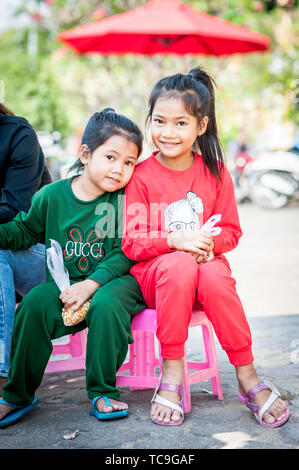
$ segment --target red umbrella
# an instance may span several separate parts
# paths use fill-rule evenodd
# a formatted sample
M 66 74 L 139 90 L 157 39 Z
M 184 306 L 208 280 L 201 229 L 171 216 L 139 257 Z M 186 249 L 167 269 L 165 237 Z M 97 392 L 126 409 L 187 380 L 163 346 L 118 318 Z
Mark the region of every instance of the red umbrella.
M 128 53 L 137 53 L 146 55 L 175 53 L 181 55 L 190 53 L 195 54 L 213 55 L 217 56 L 235 53 L 244 53 L 267 50 L 269 45 L 268 37 L 214 16 L 196 11 L 189 5 L 182 3 L 178 0 L 151 0 L 143 6 L 126 12 L 102 19 L 98 21 L 63 32 L 57 37 L 60 41 L 71 47 L 77 52 L 82 54 L 99 53 L 106 55 L 114 54 L 121 55 Z

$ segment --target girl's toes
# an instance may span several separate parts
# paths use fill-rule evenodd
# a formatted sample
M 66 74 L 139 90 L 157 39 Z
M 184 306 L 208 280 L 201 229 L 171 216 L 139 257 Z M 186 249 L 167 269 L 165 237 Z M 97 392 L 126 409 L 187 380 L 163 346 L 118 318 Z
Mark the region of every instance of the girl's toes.
M 282 404 L 284 405 L 280 406 L 279 410 L 277 411 L 277 415 L 276 419 L 279 420 L 281 420 L 285 418 L 286 414 L 285 415 L 286 408 L 286 404 Z
M 279 401 L 277 400 L 278 401 L 274 403 L 273 409 L 271 409 L 271 412 L 274 417 L 278 420 L 282 420 L 285 416 L 286 403 L 284 401 L 280 400 Z
M 117 403 L 112 403 L 112 406 L 115 411 L 118 411 L 124 409 L 121 404 Z
M 112 407 L 114 411 L 119 411 L 126 410 L 128 409 L 128 405 L 126 403 L 117 401 L 117 400 L 110 399 L 110 402 Z
M 280 421 L 284 419 L 285 417 L 285 412 L 283 412 L 283 414 L 278 417 L 277 420 Z
M 263 421 L 264 421 L 269 424 L 273 424 L 275 421 L 275 417 L 270 414 L 266 412 L 265 412 L 263 416 Z
M 109 406 L 105 404 L 103 407 L 103 410 L 101 410 L 105 413 L 108 413 L 113 411 L 113 410 L 112 406 Z
M 96 406 L 99 412 L 101 412 L 108 413 L 113 411 L 113 410 L 112 406 L 107 405 L 103 399 L 101 398 L 96 402 Z
M 279 408 L 274 411 L 276 412 L 273 412 L 273 416 L 278 420 L 284 419 L 283 418 L 285 415 L 284 410 L 283 408 Z
M 164 410 L 160 410 L 158 417 L 159 421 L 163 422 L 161 421 L 163 421 L 165 416 L 165 412 Z
M 169 408 L 165 413 L 164 422 L 168 422 L 166 423 L 170 422 L 171 416 L 171 411 Z
M 151 416 L 155 419 L 157 419 L 157 407 L 156 405 L 152 405 L 151 412 Z
M 181 416 L 179 412 L 175 410 L 172 415 L 171 419 L 174 421 L 179 421 L 181 417 Z

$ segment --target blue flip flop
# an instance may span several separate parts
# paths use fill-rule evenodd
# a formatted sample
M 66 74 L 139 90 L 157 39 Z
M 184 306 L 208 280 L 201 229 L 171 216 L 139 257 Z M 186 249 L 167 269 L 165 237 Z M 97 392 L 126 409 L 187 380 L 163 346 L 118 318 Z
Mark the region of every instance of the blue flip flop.
M 0 420 L 0 427 L 8 426 L 9 425 L 16 421 L 24 415 L 26 414 L 39 403 L 39 400 L 36 396 L 33 401 L 30 405 L 26 406 L 16 405 L 8 402 L 3 399 L 0 399 L 0 404 L 6 405 L 7 406 L 14 407 L 15 409 L 9 412 L 4 418 Z
M 105 396 L 97 396 L 99 397 L 95 397 L 92 401 L 92 407 L 89 412 L 89 413 L 97 418 L 97 419 L 102 420 L 115 419 L 125 417 L 128 415 L 128 410 L 129 409 L 112 412 L 101 412 L 96 408 L 95 404 L 98 399 L 103 398 L 107 406 L 112 406 L 110 400 Z

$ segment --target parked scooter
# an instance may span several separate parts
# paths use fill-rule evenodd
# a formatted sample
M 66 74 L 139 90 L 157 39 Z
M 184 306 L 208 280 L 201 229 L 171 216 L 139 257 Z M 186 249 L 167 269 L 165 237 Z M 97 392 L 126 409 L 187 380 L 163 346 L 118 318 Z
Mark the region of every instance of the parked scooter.
M 266 152 L 262 154 L 257 158 L 247 164 L 244 170 L 242 177 L 239 181 L 239 186 L 242 190 L 242 198 L 246 197 L 265 209 L 271 210 L 280 209 L 287 205 L 290 200 L 299 194 L 299 152 L 297 146 L 292 149 L 287 151 L 276 151 Z M 238 198 L 236 194 L 237 201 L 242 202 Z
M 236 201 L 240 204 L 249 200 L 249 188 L 247 179 L 244 175 L 245 170 L 247 165 L 255 160 L 251 153 L 245 148 L 239 151 L 236 156 L 233 163 L 231 162 L 232 167 L 230 171 L 234 184 Z

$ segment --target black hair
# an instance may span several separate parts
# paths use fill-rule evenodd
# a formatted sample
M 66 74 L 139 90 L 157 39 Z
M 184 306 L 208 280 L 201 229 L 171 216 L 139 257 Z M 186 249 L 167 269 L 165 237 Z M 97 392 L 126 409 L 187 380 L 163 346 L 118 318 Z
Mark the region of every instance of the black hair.
M 111 137 L 115 135 L 120 135 L 137 145 L 138 151 L 138 157 L 142 151 L 143 134 L 135 123 L 123 115 L 117 113 L 111 108 L 106 108 L 99 112 L 94 113 L 89 120 L 83 133 L 81 140 L 81 145 L 86 144 L 91 153 L 106 142 Z M 69 169 L 69 172 L 75 170 L 79 174 L 84 167 L 84 166 L 79 158 Z
M 221 181 L 221 172 L 224 166 L 224 156 L 222 146 L 219 139 L 216 120 L 214 87 L 215 83 L 212 77 L 200 66 L 189 71 L 187 75 L 181 74 L 177 74 L 166 77 L 157 82 L 152 91 L 149 98 L 149 108 L 146 120 L 147 124 L 149 123 L 157 100 L 162 96 L 167 96 L 173 98 L 180 97 L 184 102 L 187 112 L 196 117 L 199 124 L 204 116 L 208 116 L 209 120 L 205 133 L 197 137 L 195 143 L 195 150 L 200 150 L 204 164 L 216 178 L 219 181 Z
M 2 103 L 0 103 L 0 114 L 3 115 L 9 115 L 14 116 L 14 113 L 9 109 Z

